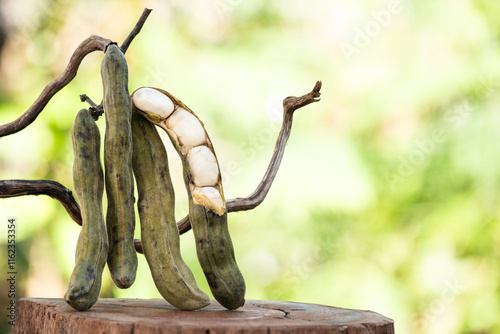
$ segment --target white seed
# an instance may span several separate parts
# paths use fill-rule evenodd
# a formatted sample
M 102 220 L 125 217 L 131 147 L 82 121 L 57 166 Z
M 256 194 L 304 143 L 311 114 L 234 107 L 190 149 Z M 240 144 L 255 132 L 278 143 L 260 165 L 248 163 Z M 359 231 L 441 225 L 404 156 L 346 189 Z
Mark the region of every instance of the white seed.
M 161 92 L 153 88 L 143 87 L 135 91 L 132 96 L 132 101 L 135 106 L 140 110 L 144 112 L 146 117 L 151 118 L 151 121 L 157 122 L 163 120 L 171 115 L 174 110 L 174 104 L 168 96 Z
M 167 127 L 171 130 L 176 134 L 181 145 L 187 147 L 194 147 L 206 143 L 206 133 L 201 123 L 198 118 L 188 111 L 182 108 L 178 108 L 166 121 Z
M 195 187 L 192 191 L 193 199 L 195 202 L 203 205 L 211 209 L 219 214 L 223 214 L 223 206 L 224 204 L 220 192 L 216 188 L 212 187 Z
M 206 146 L 198 146 L 193 148 L 188 152 L 187 157 L 188 164 L 192 172 L 192 181 L 194 185 L 199 187 L 212 186 L 216 185 L 218 181 L 219 175 L 219 169 L 217 161 L 215 156 L 210 149 Z

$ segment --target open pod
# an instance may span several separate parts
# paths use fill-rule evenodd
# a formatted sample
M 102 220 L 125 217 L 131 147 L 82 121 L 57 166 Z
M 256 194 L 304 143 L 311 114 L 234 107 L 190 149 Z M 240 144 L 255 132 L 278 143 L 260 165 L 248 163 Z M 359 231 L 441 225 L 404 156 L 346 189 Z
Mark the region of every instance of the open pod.
M 142 87 L 132 93 L 132 100 L 133 108 L 150 121 L 165 130 L 183 161 L 188 173 L 186 178 L 189 195 L 193 200 L 195 204 L 199 204 L 221 216 L 226 210 L 226 202 L 224 196 L 219 165 L 212 143 L 206 131 L 203 123 L 192 110 L 179 100 L 169 93 L 159 88 Z
M 213 295 L 220 304 L 229 309 L 236 309 L 244 305 L 244 297 L 246 288 L 244 279 L 236 263 L 233 247 L 227 223 L 227 209 L 223 191 L 220 169 L 214 148 L 202 122 L 186 105 L 169 93 L 161 89 L 148 87 L 138 88 L 131 96 L 133 109 L 153 123 L 165 130 L 179 155 L 182 161 L 184 178 L 189 200 L 189 216 L 195 238 L 198 258 Z

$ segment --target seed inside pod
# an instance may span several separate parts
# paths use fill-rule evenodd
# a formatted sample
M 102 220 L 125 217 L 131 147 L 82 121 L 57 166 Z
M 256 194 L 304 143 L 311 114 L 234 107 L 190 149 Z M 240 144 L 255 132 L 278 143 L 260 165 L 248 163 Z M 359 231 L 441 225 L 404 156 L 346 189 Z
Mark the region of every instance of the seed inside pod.
M 223 214 L 223 201 L 220 192 L 216 188 L 212 187 L 195 187 L 192 191 L 193 200 L 197 203 L 201 204 L 211 209 L 219 214 Z
M 187 147 L 194 147 L 206 143 L 206 133 L 203 127 L 198 118 L 188 111 L 184 109 L 179 107 L 166 121 L 167 127 L 171 130 L 176 134 L 181 145 Z
M 146 114 L 147 118 L 151 121 L 156 122 L 163 120 L 172 114 L 174 110 L 174 105 L 169 97 L 158 90 L 146 87 L 137 89 L 132 96 L 132 101 L 135 106 Z
M 187 160 L 190 168 L 192 172 L 192 181 L 194 185 L 199 187 L 212 186 L 216 185 L 218 181 L 219 175 L 219 170 L 217 161 L 215 156 L 211 150 L 206 146 L 198 146 L 193 148 L 188 152 L 187 156 Z

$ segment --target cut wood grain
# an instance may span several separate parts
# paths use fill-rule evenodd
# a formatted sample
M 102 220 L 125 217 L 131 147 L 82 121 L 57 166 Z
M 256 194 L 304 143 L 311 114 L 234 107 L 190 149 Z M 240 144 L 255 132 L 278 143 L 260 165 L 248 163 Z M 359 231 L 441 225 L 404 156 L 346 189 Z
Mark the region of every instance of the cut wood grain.
M 88 311 L 83 312 L 75 311 L 61 299 L 21 298 L 16 303 L 16 326 L 12 327 L 12 333 L 89 333 L 96 334 L 105 333 L 109 334 L 128 333 L 140 334 L 193 333 L 207 334 L 230 333 L 324 333 L 361 334 L 369 333 L 380 334 L 394 334 L 393 320 L 374 312 L 346 309 L 322 305 L 279 301 L 247 300 L 245 306 L 233 311 L 227 310 L 214 301 L 206 308 L 196 311 L 180 311 L 161 299 L 101 299 Z

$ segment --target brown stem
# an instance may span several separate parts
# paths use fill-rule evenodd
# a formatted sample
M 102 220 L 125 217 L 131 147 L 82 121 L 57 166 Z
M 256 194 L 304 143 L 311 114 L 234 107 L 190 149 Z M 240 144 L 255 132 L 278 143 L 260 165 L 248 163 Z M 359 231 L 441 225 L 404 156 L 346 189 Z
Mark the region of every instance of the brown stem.
M 0 137 L 1 137 L 13 134 L 22 130 L 34 121 L 54 95 L 65 86 L 76 76 L 78 68 L 85 56 L 92 52 L 100 50 L 103 51 L 110 40 L 94 35 L 92 35 L 83 41 L 76 49 L 71 57 L 67 67 L 61 75 L 45 87 L 37 99 L 26 112 L 13 122 L 0 126 Z
M 152 10 L 152 9 L 145 8 L 138 21 L 131 32 L 130 33 L 120 47 L 121 51 L 125 54 L 130 44 L 135 37 L 137 35 L 138 35 L 143 26 L 145 22 Z
M 231 199 L 226 202 L 227 212 L 233 212 L 244 211 L 253 209 L 262 203 L 268 193 L 276 175 L 283 157 L 286 144 L 290 136 L 293 119 L 293 113 L 298 109 L 314 102 L 320 101 L 320 90 L 322 85 L 321 81 L 317 81 L 312 91 L 300 97 L 288 97 L 283 100 L 284 116 L 282 126 L 276 142 L 274 152 L 268 167 L 262 180 L 254 191 L 249 196 L 242 198 Z M 181 235 L 191 229 L 189 216 L 186 216 L 176 224 Z M 136 251 L 142 254 L 142 247 L 141 240 L 134 240 Z
M 76 75 L 79 67 L 85 56 L 94 51 L 105 51 L 106 46 L 112 41 L 99 36 L 93 35 L 83 41 L 75 50 L 64 72 L 57 78 L 45 87 L 37 99 L 26 112 L 14 121 L 0 126 L 0 137 L 2 137 L 13 134 L 22 130 L 33 122 L 45 107 L 53 96 L 70 82 Z M 131 42 L 140 31 L 152 9 L 145 8 L 138 21 L 121 46 L 122 53 L 126 52 Z M 94 117 L 99 113 L 99 109 L 97 105 L 96 110 Z
M 6 198 L 30 195 L 47 195 L 59 201 L 64 207 L 70 216 L 77 224 L 82 225 L 81 213 L 80 208 L 73 196 L 71 191 L 58 182 L 50 180 L 0 180 L 0 198 Z

